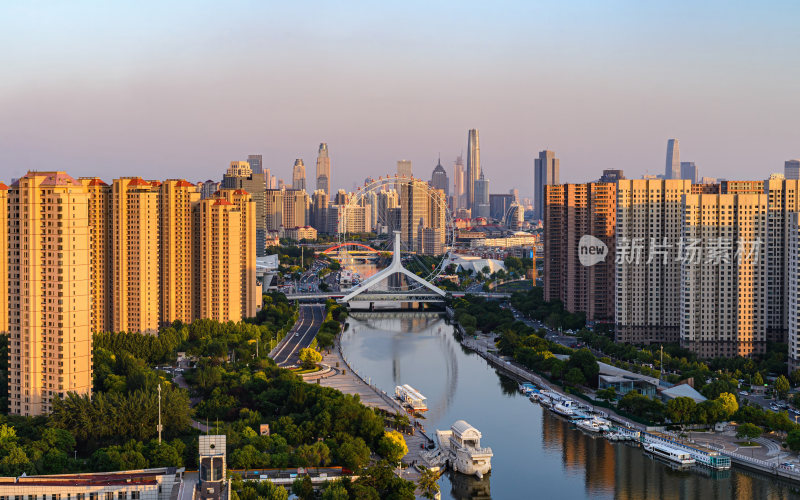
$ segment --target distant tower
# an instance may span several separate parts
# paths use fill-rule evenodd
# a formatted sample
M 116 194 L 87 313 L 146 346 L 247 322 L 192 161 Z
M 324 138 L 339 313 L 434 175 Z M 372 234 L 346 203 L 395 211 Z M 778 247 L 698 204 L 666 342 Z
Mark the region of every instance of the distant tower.
M 795 159 L 786 161 L 785 162 L 784 177 L 788 180 L 800 180 L 800 159 Z
M 668 141 L 665 172 L 665 179 L 681 179 L 679 144 L 678 139 L 669 139 Z
M 479 178 L 481 173 L 479 139 L 479 133 L 477 129 L 470 129 L 468 133 L 468 151 L 465 189 L 467 198 L 466 208 L 474 209 L 475 201 L 475 183 Z
M 252 173 L 259 174 L 263 173 L 263 159 L 262 155 L 248 155 L 247 162 L 251 169 Z
M 535 217 L 544 220 L 545 192 L 545 185 L 556 185 L 560 183 L 560 162 L 553 151 L 545 150 L 539 153 L 539 158 L 535 160 L 534 184 L 534 191 Z
M 409 160 L 398 160 L 397 163 L 397 176 L 404 176 L 408 178 L 412 177 L 412 162 Z
M 453 203 L 454 209 L 465 208 L 466 198 L 465 181 L 466 183 L 465 173 L 465 169 L 462 157 L 463 156 L 459 155 L 454 165 L 454 184 Z
M 292 184 L 292 188 L 298 190 L 305 190 L 306 186 L 306 177 L 304 164 L 302 159 L 296 159 L 293 167 Z
M 484 173 L 481 172 L 479 179 L 475 181 L 474 202 L 474 207 L 472 211 L 473 218 L 482 217 L 488 219 L 490 216 L 489 191 L 489 180 L 485 178 Z
M 328 148 L 326 143 L 320 143 L 316 165 L 316 189 L 324 191 L 326 195 L 330 195 L 330 160 L 328 152 Z
M 681 173 L 680 178 L 686 180 L 691 180 L 692 184 L 696 184 L 698 179 L 698 170 L 694 162 L 681 162 L 680 167 Z
M 433 188 L 443 190 L 446 197 L 449 196 L 449 180 L 447 174 L 445 170 L 441 164 L 440 157 L 437 165 L 434 169 L 432 175 L 430 184 Z

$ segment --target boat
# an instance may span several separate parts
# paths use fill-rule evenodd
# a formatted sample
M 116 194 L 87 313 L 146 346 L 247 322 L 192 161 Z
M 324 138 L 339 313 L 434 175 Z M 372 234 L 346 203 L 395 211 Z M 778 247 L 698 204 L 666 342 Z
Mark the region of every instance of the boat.
M 573 400 L 565 399 L 555 403 L 551 408 L 553 412 L 562 416 L 569 417 L 574 416 L 575 412 L 575 404 Z
M 396 397 L 406 406 L 411 410 L 415 412 L 422 412 L 427 410 L 426 398 L 418 391 L 409 385 L 405 384 L 401 386 L 396 386 L 395 391 Z
M 491 448 L 482 447 L 480 442 L 482 435 L 478 430 L 463 420 L 458 420 L 447 430 L 437 430 L 436 435 L 440 452 L 446 459 L 446 463 L 453 471 L 468 475 L 474 475 L 480 479 L 486 474 L 491 472 L 491 459 L 493 455 Z
M 594 417 L 595 418 L 589 418 L 576 421 L 576 426 L 581 429 L 590 432 L 598 433 L 605 432 L 609 430 L 608 422 L 602 419 Z
M 695 463 L 695 459 L 691 457 L 691 455 L 685 451 L 662 443 L 646 443 L 642 446 L 646 451 L 657 457 L 662 458 L 679 465 L 692 465 Z

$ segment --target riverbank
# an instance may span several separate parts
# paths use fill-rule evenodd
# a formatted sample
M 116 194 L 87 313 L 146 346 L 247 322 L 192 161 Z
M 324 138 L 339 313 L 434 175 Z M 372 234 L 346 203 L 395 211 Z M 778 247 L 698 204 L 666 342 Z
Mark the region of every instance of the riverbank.
M 780 444 L 766 437 L 759 438 L 757 442 L 761 445 L 757 448 L 748 448 L 748 457 L 737 443 L 734 431 L 729 430 L 721 433 L 689 433 L 689 440 L 683 439 L 673 433 L 670 437 L 688 446 L 701 446 L 728 456 L 735 465 L 781 478 L 800 485 L 800 468 L 793 468 L 781 465 L 784 460 L 793 455 L 781 451 Z M 482 357 L 494 367 L 521 382 L 530 382 L 540 387 L 560 394 L 565 397 L 563 389 L 537 374 L 517 364 L 511 360 L 505 359 L 491 352 L 495 347 L 491 337 L 483 335 L 473 338 L 466 335 L 462 327 L 453 320 L 454 311 L 447 307 L 447 314 L 462 337 L 461 345 Z M 605 407 L 601 407 L 602 411 L 606 412 L 611 420 L 622 425 L 642 431 L 663 430 L 662 427 L 648 427 L 628 419 Z

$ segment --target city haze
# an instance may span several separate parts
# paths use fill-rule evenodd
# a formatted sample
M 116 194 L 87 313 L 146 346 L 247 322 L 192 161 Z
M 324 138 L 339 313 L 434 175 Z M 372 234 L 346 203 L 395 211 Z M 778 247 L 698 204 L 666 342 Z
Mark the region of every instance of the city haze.
M 769 6 L 713 2 L 701 7 L 688 2 L 642 5 L 635 2 L 593 3 L 448 3 L 432 6 L 419 1 L 396 5 L 301 3 L 294 4 L 185 2 L 120 4 L 39 2 L 0 6 L 0 43 L 3 47 L 4 76 L 0 82 L 0 161 L 5 181 L 31 170 L 60 169 L 73 175 L 183 177 L 193 181 L 219 178 L 230 162 L 263 153 L 265 167 L 289 183 L 295 157 L 313 167 L 320 141 L 330 145 L 332 188 L 350 189 L 366 177 L 394 172 L 397 159 L 412 159 L 416 177 L 429 178 L 439 155 L 452 180 L 452 161 L 467 148 L 467 129 L 480 129 L 482 165 L 494 193 L 517 187 L 525 197 L 533 192 L 533 161 L 540 149 L 554 150 L 561 161 L 561 183 L 598 179 L 603 168 L 622 168 L 629 177 L 663 173 L 667 138 L 680 138 L 682 160 L 696 162 L 701 176 L 759 179 L 783 169 L 783 161 L 800 156 L 798 121 L 800 68 L 793 63 L 800 48 L 800 6 L 776 1 Z

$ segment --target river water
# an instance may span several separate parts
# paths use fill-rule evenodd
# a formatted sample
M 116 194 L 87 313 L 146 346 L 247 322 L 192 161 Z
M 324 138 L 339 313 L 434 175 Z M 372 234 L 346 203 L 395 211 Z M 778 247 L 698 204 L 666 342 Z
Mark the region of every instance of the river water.
M 644 455 L 639 448 L 588 435 L 518 393 L 517 383 L 500 374 L 479 356 L 461 347 L 444 316 L 433 313 L 352 313 L 342 340 L 342 348 L 352 367 L 388 393 L 393 394 L 395 385 L 408 383 L 422 392 L 428 399 L 429 410 L 423 423 L 430 436 L 437 429 L 447 429 L 456 420 L 465 419 L 483 434 L 482 445 L 493 449 L 492 473 L 482 480 L 457 474 L 446 474 L 441 480 L 442 498 L 467 499 L 699 499 L 777 499 L 800 498 L 798 487 L 741 469 L 717 472 L 699 466 L 689 471 L 677 471 Z

